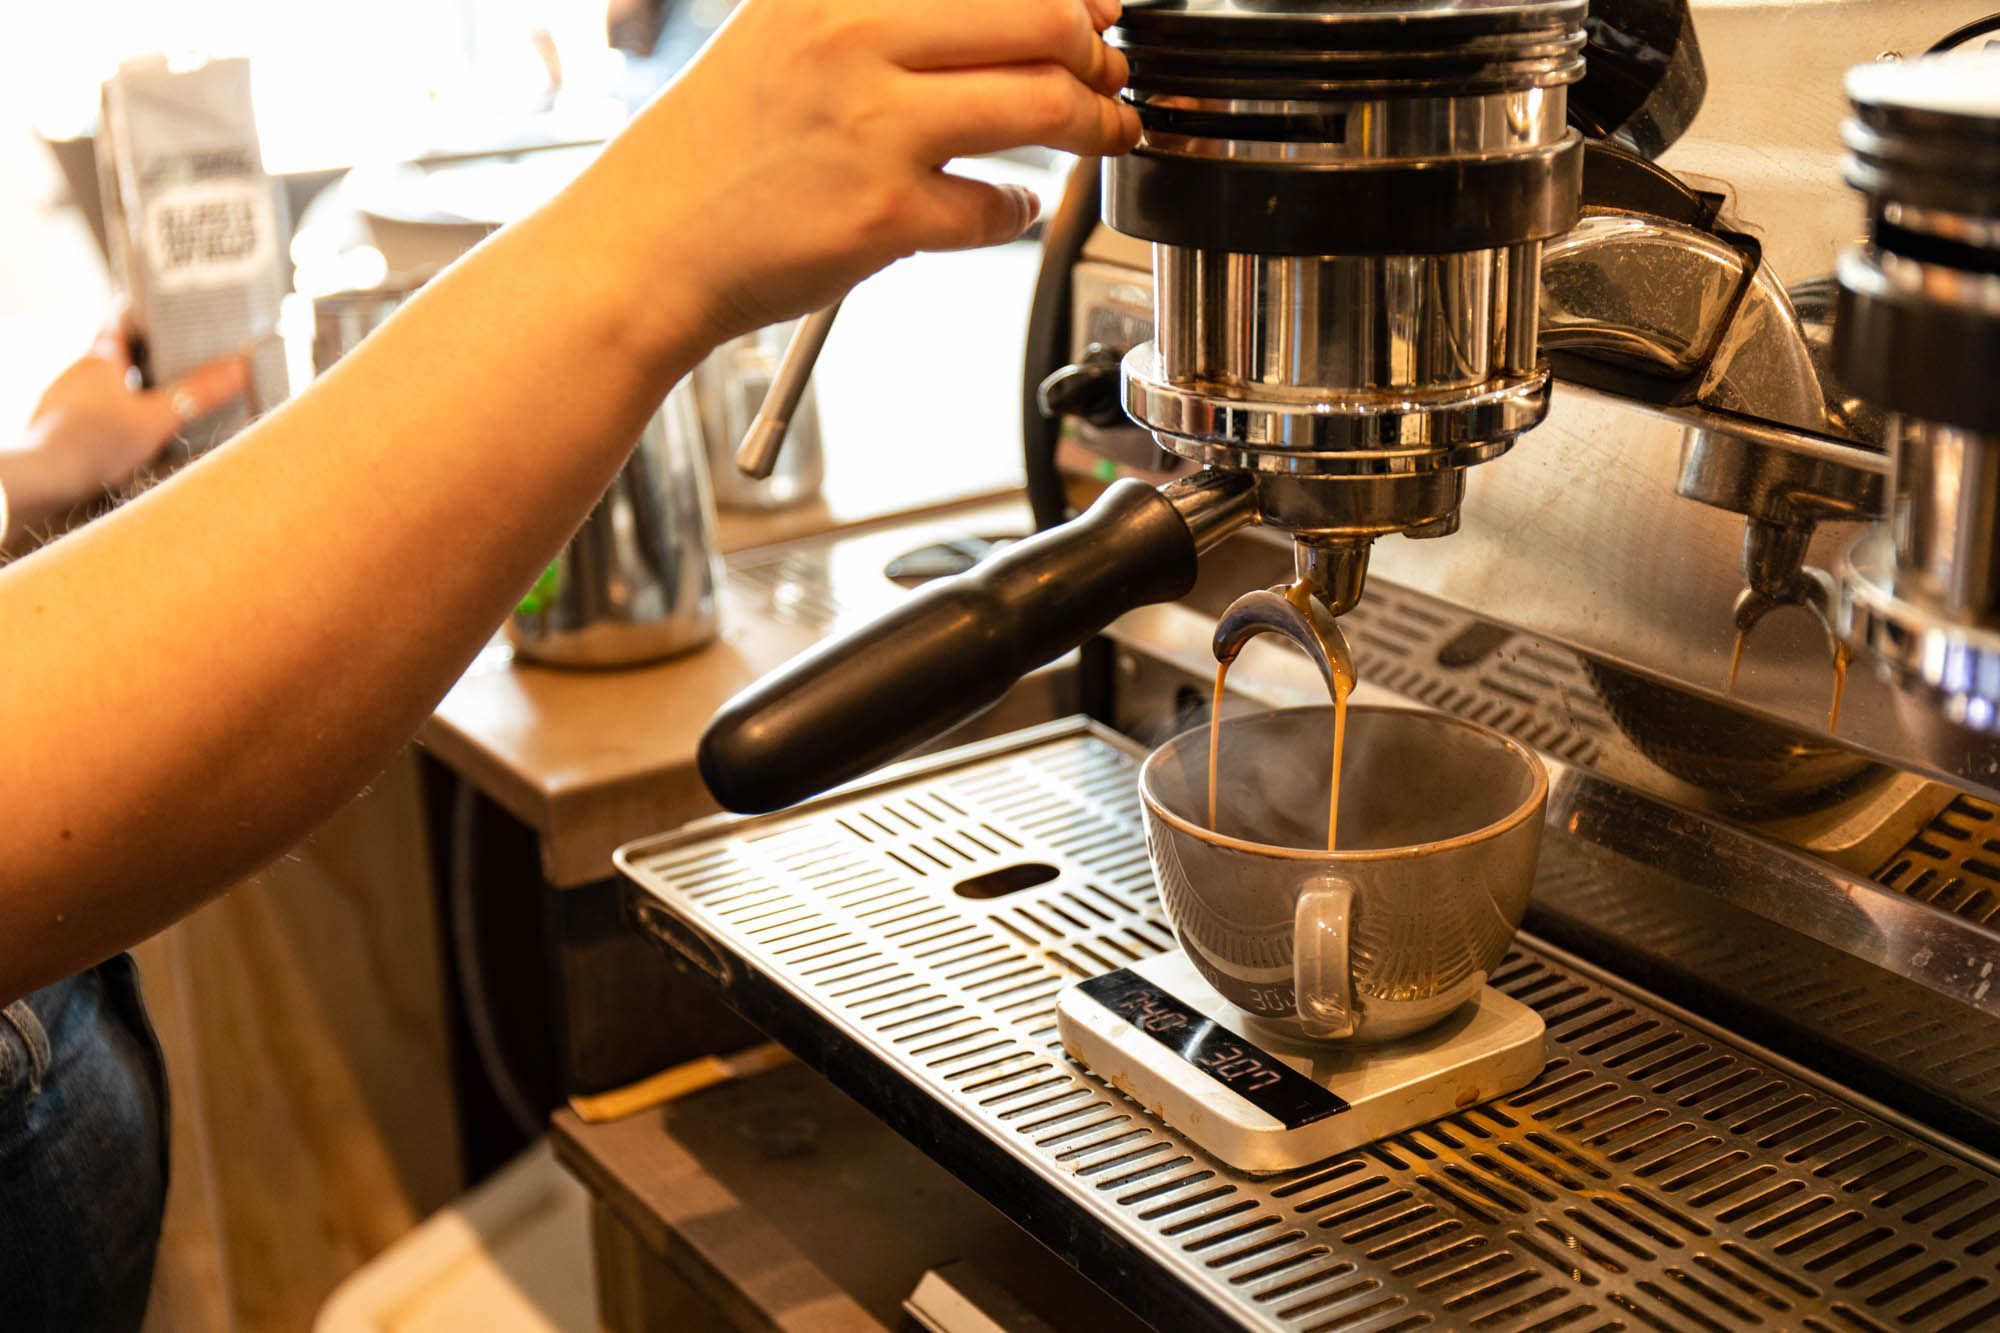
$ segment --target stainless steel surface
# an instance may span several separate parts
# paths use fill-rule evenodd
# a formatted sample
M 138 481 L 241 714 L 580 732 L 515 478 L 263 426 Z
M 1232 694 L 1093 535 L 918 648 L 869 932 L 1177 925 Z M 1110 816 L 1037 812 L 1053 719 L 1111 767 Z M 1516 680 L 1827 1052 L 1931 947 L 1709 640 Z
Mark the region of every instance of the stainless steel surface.
M 1893 525 L 1898 593 L 1948 619 L 2000 630 L 2000 436 L 1912 418 L 1892 418 L 1896 463 L 1896 507 Z
M 1180 479 L 1161 489 L 1188 527 L 1198 552 L 1205 552 L 1230 535 L 1255 521 L 1253 486 L 1246 477 L 1212 469 Z
M 1968 761 L 1986 766 L 1963 775 L 1966 785 L 2000 794 L 2000 773 L 1995 773 L 1990 762 L 2000 749 L 1988 738 L 2000 733 L 2000 630 L 1960 622 L 1901 594 L 1892 534 L 1878 529 L 1859 539 L 1842 558 L 1840 585 L 1840 622 L 1843 631 L 1904 697 L 1907 745 L 1920 749 L 1927 741 L 1941 748 L 1957 744 L 1956 728 L 1981 736 L 1982 742 L 1965 747 Z M 1922 713 L 1926 708 L 1936 714 L 1935 726 Z
M 425 275 L 402 283 L 381 287 L 341 291 L 315 297 L 312 302 L 314 327 L 311 354 L 314 375 L 322 374 L 390 317 L 424 280 Z
M 1871 876 L 1879 883 L 1982 926 L 2000 929 L 2000 820 L 2000 807 L 1959 795 Z M 2000 1093 L 2000 1067 L 1996 1067 L 1994 1092 Z
M 1973 404 L 1972 384 L 1932 385 L 1943 374 L 1984 377 L 1984 393 L 1999 394 L 1988 367 L 1942 347 L 2000 330 L 2000 155 L 1963 145 L 2000 141 L 2000 55 L 1987 58 L 1937 58 L 1903 70 L 1857 69 L 1847 82 L 1857 112 L 1847 125 L 1848 177 L 1869 198 L 1870 235 L 1840 258 L 1840 286 L 1850 325 L 1835 331 L 1843 362 L 1888 409 L 1897 474 L 1885 532 L 1867 535 L 1850 552 L 1842 580 L 1842 627 L 1889 681 L 1949 722 L 1977 733 L 2000 733 L 2000 437 L 1987 430 L 2000 415 Z M 1993 215 L 1983 221 L 1936 205 L 1941 192 Z M 1953 165 L 1938 171 L 1940 155 Z
M 1292 1176 L 1257 1182 L 1227 1170 L 1066 1060 L 1054 1046 L 1052 998 L 1067 981 L 1171 949 L 1140 843 L 1132 758 L 1094 736 L 1046 729 L 785 815 L 661 838 L 621 852 L 640 923 L 720 980 L 738 1002 L 1015 1216 L 1062 1241 L 1070 1257 L 1156 1325 L 1379 1330 L 1439 1327 L 1521 1331 L 1572 1326 L 1976 1329 L 2000 1316 L 2000 1175 L 1687 1017 L 1523 943 L 1493 979 L 1548 1020 L 1551 1061 L 1529 1089 Z M 1056 867 L 1056 879 L 1001 898 L 967 897 L 956 886 L 1024 861 Z
M 1546 351 L 1589 351 L 1639 365 L 1670 380 L 1694 377 L 1693 399 L 1708 408 L 1811 432 L 1827 432 L 1833 420 L 1810 345 L 1785 288 L 1771 268 L 1725 238 L 1660 219 L 1617 212 L 1588 213 L 1571 232 L 1545 244 L 1541 260 L 1540 345 Z
M 701 646 L 714 638 L 719 628 L 718 588 L 722 574 L 700 422 L 691 384 L 684 380 L 672 390 L 648 424 L 614 483 L 508 621 L 508 635 L 519 657 L 554 665 L 586 667 L 623 666 L 667 657 Z
M 1799 762 L 1817 764 L 1838 749 L 1992 796 L 2000 796 L 2000 745 L 1884 680 L 1866 659 L 1852 666 L 1837 726 L 1829 716 L 1833 677 L 1825 630 L 1814 608 L 1870 513 L 1883 513 L 1891 494 L 1879 420 L 1827 385 L 1822 362 L 1836 259 L 1865 230 L 1860 198 L 1841 184 L 1841 124 L 1850 112 L 1842 81 L 1853 66 L 1920 52 L 1993 10 L 1978 0 L 1694 0 L 1710 77 L 1707 98 L 1691 129 L 1660 161 L 1695 186 L 1723 194 L 1722 222 L 1755 246 L 1660 235 L 1650 221 L 1594 214 L 1545 261 L 1561 287 L 1597 283 L 1596 303 L 1618 298 L 1626 313 L 1601 321 L 1599 351 L 1615 345 L 1614 326 L 1645 332 L 1634 369 L 1657 384 L 1670 367 L 1697 369 L 1696 348 L 1715 348 L 1707 385 L 1723 406 L 1642 403 L 1559 384 L 1547 420 L 1495 467 L 1470 469 L 1450 494 L 1409 498 L 1405 479 L 1330 514 L 1337 487 L 1313 488 L 1285 472 L 1259 474 L 1283 526 L 1356 532 L 1378 517 L 1454 510 L 1458 536 L 1421 546 L 1386 539 L 1373 544 L 1370 600 L 1412 589 L 1589 656 L 1749 727 L 1767 726 L 1806 743 Z M 1105 231 L 1076 270 L 1078 338 L 1127 348 L 1145 342 L 1146 250 Z M 1961 212 L 1896 214 L 1927 233 L 1967 242 L 1985 234 Z M 1728 678 L 1740 607 L 1756 625 L 1733 690 Z M 1188 418 L 1187 435 L 1230 430 L 1227 402 Z M 1553 302 L 1542 318 L 1554 341 L 1589 308 Z M 1931 672 L 1989 660 L 1971 638 L 1946 658 L 1933 653 Z M 1909 676 L 1922 679 L 1924 652 L 1906 636 Z M 1906 284 L 1921 276 L 1889 267 Z
M 840 307 L 838 302 L 801 320 L 773 376 L 770 391 L 737 450 L 734 461 L 738 471 L 757 481 L 771 476 L 800 401 Z
M 798 327 L 798 320 L 746 334 L 722 344 L 698 365 L 692 375 L 703 424 L 711 482 L 718 510 L 765 512 L 804 503 L 818 497 L 824 478 L 824 451 L 814 384 L 808 377 L 792 409 L 784 443 L 769 474 L 757 479 L 735 468 L 733 455 L 773 388 L 785 351 Z
M 1316 1040 L 1388 1041 L 1412 1035 L 1452 1015 L 1483 987 L 1511 944 L 1532 887 L 1548 786 L 1540 761 L 1524 747 L 1475 724 L 1436 714 L 1361 706 L 1347 711 L 1338 851 L 1325 849 L 1334 710 L 1322 706 L 1228 718 L 1221 726 L 1214 829 L 1208 827 L 1210 725 L 1193 729 L 1158 749 L 1142 767 L 1139 784 L 1149 851 L 1165 914 L 1190 961 L 1224 998 L 1279 1033 Z
M 1634 404 L 1594 390 L 1559 384 L 1548 420 L 1498 468 L 1478 471 L 1477 502 L 1462 509 L 1453 539 L 1417 546 L 1391 541 L 1374 542 L 1368 567 L 1379 596 L 1407 588 L 1483 614 L 1695 697 L 1701 702 L 1803 738 L 1824 754 L 1829 745 L 2000 797 L 2000 751 L 1978 728 L 1916 707 L 1864 662 L 1851 669 L 1837 727 L 1828 725 L 1832 675 L 1824 624 L 1782 613 L 1786 606 L 1811 607 L 1808 570 L 1838 572 L 1867 515 L 1887 496 L 1888 456 L 1835 439 L 1703 408 Z M 1744 615 L 1763 624 L 1748 645 L 1739 682 L 1731 690 L 1728 666 L 1746 588 L 1792 592 Z M 1284 523 L 1302 528 L 1326 513 L 1318 494 L 1292 495 L 1306 485 L 1283 477 L 1289 488 L 1264 483 L 1259 503 L 1289 505 Z M 1094 298 L 1126 311 L 1148 280 L 1144 270 L 1093 278 Z M 1913 677 L 1946 663 L 1903 634 L 1910 648 L 1899 657 L 1880 646 L 1883 660 L 1908 660 Z M 1774 543 L 1758 522 L 1793 528 L 1796 537 Z M 1953 670 L 1984 660 L 1967 640 Z M 1387 500 L 1377 500 L 1362 513 L 1395 512 Z
M 1932 59 L 1903 69 L 1858 69 L 1848 80 L 1856 111 L 1846 128 L 1849 178 L 1867 197 L 1872 224 L 1866 241 L 1842 255 L 1838 274 L 1849 322 L 1835 333 L 1842 363 L 1889 410 L 1896 486 L 1886 532 L 1865 537 L 1849 555 L 1842 587 L 1842 622 L 1851 640 L 1916 704 L 1934 708 L 1947 722 L 1983 733 L 2000 732 L 2000 469 L 2000 413 L 1973 397 L 1975 388 L 1994 396 L 1993 367 L 1948 346 L 2000 343 L 2000 152 L 1980 145 L 2000 145 L 2000 55 Z M 1991 215 L 1982 219 L 1939 204 L 1940 198 Z
M 1529 244 L 1442 255 L 1330 256 L 1247 255 L 1163 245 L 1153 247 L 1157 307 L 1170 313 L 1157 334 L 1153 373 L 1168 385 L 1202 386 L 1212 393 L 1292 402 L 1294 413 L 1314 402 L 1322 413 L 1353 413 L 1378 420 L 1367 438 L 1418 443 L 1464 437 L 1422 413 L 1423 396 L 1530 378 L 1538 372 L 1534 321 L 1530 317 L 1541 247 Z M 1245 444 L 1288 445 L 1287 436 L 1275 428 L 1241 437 Z
M 1124 361 L 1123 403 L 1130 416 L 1151 431 L 1164 449 L 1195 462 L 1220 463 L 1263 472 L 1334 476 L 1398 475 L 1465 467 L 1500 455 L 1516 436 L 1538 422 L 1547 398 L 1546 375 L 1534 370 L 1496 382 L 1441 387 L 1418 394 L 1368 390 L 1350 392 L 1338 384 L 1302 382 L 1213 387 L 1198 379 L 1169 376 L 1153 343 L 1130 351 Z
M 1536 353 L 1536 290 L 1541 232 L 1496 231 L 1488 247 L 1413 244 L 1409 253 L 1374 253 L 1380 246 L 1344 246 L 1339 217 L 1328 217 L 1319 253 L 1295 244 L 1279 254 L 1223 241 L 1154 244 L 1154 342 L 1133 347 L 1122 365 L 1123 406 L 1164 450 L 1197 463 L 1257 473 L 1263 522 L 1302 537 L 1335 535 L 1352 543 L 1364 568 L 1367 539 L 1394 532 L 1449 533 L 1456 525 L 1465 468 L 1498 456 L 1547 412 L 1547 374 Z M 1133 93 L 1143 123 L 1138 158 L 1338 176 L 1342 171 L 1449 170 L 1456 165 L 1549 160 L 1577 142 L 1566 122 L 1567 86 L 1583 74 L 1580 8 L 1547 3 L 1496 10 L 1489 6 L 1328 6 L 1288 17 L 1283 59 L 1274 60 L 1256 32 L 1263 11 L 1225 6 L 1205 12 L 1200 21 L 1243 42 L 1246 70 L 1191 62 L 1174 37 L 1137 28 L 1113 30 L 1133 51 Z M 1223 96 L 1203 84 L 1218 77 L 1252 90 L 1262 77 L 1298 77 L 1306 61 L 1311 95 Z M 1271 186 L 1270 209 L 1289 206 Z
M 1559 63 L 1541 75 L 1545 86 L 1459 96 L 1306 100 L 1208 97 L 1136 91 L 1132 99 L 1138 107 L 1198 116 L 1212 126 L 1218 117 L 1253 116 L 1315 119 L 1330 131 L 1309 141 L 1277 141 L 1184 133 L 1147 126 L 1140 141 L 1143 148 L 1184 156 L 1326 165 L 1432 159 L 1443 156 L 1480 155 L 1532 149 L 1559 143 L 1567 133 L 1564 98 L 1549 96 L 1546 88 L 1562 84 L 1566 71 Z

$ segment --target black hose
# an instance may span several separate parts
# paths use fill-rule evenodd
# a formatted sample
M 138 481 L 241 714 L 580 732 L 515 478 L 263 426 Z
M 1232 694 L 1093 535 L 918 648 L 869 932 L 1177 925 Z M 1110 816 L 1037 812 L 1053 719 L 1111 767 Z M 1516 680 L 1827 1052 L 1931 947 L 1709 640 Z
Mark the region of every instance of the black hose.
M 1082 158 L 1074 166 L 1058 206 L 1044 227 L 1042 256 L 1027 330 L 1022 409 L 1026 490 L 1037 530 L 1055 526 L 1070 517 L 1066 491 L 1056 465 L 1056 452 L 1062 429 L 1062 420 L 1043 417 L 1036 398 L 1040 382 L 1069 362 L 1072 270 L 1099 221 L 1100 159 Z
M 2000 33 L 2000 13 L 1970 22 L 1942 38 L 1928 49 L 1925 54 L 1930 55 L 1941 54 L 1959 49 L 1981 37 Z

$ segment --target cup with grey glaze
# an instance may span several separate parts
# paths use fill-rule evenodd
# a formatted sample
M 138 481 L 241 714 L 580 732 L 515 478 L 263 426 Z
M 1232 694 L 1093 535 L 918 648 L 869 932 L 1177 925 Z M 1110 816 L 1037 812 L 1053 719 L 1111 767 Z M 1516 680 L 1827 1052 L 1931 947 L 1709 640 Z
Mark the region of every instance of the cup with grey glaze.
M 1216 830 L 1208 828 L 1208 726 L 1189 731 L 1153 752 L 1139 778 L 1150 852 L 1164 907 L 1183 949 L 1207 981 L 1231 1003 L 1283 1034 L 1315 1040 L 1391 1041 L 1441 1022 L 1474 996 L 1507 952 L 1525 910 L 1534 876 L 1549 785 L 1545 767 L 1529 749 L 1487 728 L 1438 713 L 1356 706 L 1347 713 L 1337 851 L 1326 851 L 1333 710 L 1321 706 L 1228 717 L 1222 723 Z

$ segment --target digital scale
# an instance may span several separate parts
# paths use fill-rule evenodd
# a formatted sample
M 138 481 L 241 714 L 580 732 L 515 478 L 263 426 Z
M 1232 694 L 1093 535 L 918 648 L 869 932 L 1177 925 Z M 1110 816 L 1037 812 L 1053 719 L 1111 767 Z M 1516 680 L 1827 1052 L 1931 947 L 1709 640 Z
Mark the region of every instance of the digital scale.
M 1405 1040 L 1371 1044 L 1313 1042 L 1264 1030 L 1210 987 L 1180 951 L 1176 950 L 1066 987 L 1056 1003 L 1061 1043 L 1076 1060 L 1229 1166 L 1254 1175 L 1294 1170 L 1510 1092 L 1530 1083 L 1544 1068 L 1544 1022 L 1536 1010 L 1490 986 L 1441 1024 Z

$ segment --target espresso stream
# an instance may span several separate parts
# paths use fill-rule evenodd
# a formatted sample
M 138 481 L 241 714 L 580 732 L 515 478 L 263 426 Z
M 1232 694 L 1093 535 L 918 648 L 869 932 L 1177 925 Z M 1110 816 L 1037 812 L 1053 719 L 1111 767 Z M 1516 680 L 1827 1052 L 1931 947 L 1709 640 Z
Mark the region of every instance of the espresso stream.
M 1286 598 L 1305 613 L 1328 661 L 1335 663 L 1332 697 L 1334 711 L 1327 842 L 1327 851 L 1336 850 L 1341 774 L 1347 704 L 1355 683 L 1351 675 L 1339 669 L 1340 658 L 1309 616 L 1311 590 L 1302 582 L 1294 582 L 1286 588 Z M 1218 663 L 1213 692 L 1207 778 L 1208 806 L 1208 826 L 1212 832 L 1218 832 L 1217 805 L 1219 758 L 1225 684 L 1231 663 L 1231 659 Z
M 1827 723 L 1828 731 L 1837 731 L 1843 703 L 1852 650 L 1843 642 L 1835 648 L 1832 658 L 1833 688 Z M 1749 629 L 1739 628 L 1735 634 L 1724 693 L 1733 695 L 1737 684 L 1749 633 Z

